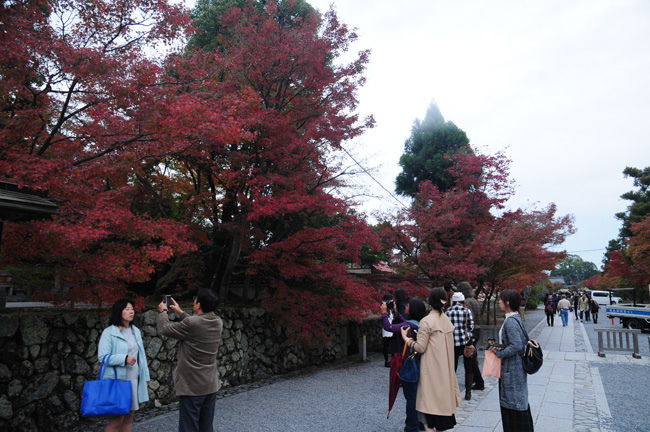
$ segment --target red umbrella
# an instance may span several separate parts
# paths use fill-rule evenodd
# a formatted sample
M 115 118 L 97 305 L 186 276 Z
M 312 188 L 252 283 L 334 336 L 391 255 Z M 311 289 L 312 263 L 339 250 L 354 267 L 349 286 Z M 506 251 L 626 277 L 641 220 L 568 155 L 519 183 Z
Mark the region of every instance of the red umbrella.
M 389 374 L 389 409 L 387 417 L 388 419 L 401 385 L 400 373 L 403 363 L 403 361 L 407 346 L 407 343 L 405 343 L 403 352 L 401 355 L 398 353 L 393 354 L 390 367 Z

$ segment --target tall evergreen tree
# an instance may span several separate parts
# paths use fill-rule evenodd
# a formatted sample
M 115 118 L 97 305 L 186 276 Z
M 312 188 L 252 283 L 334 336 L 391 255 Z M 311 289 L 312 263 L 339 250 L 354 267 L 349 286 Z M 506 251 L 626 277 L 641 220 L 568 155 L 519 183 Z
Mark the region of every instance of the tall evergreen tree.
M 401 157 L 399 163 L 403 171 L 396 177 L 396 192 L 402 195 L 413 197 L 418 194 L 420 183 L 428 180 L 442 192 L 447 191 L 455 185 L 455 179 L 448 171 L 453 164 L 449 157 L 459 153 L 472 153 L 466 133 L 450 121 L 445 121 L 437 105 L 433 102 L 427 110 L 424 120 L 416 119 L 413 125 L 410 137 L 406 140 L 404 153 Z
M 624 176 L 634 178 L 633 184 L 638 189 L 624 193 L 621 197 L 626 200 L 632 201 L 626 212 L 621 212 L 616 214 L 617 218 L 624 222 L 619 235 L 621 239 L 630 237 L 632 233 L 630 229 L 632 224 L 643 220 L 650 215 L 650 167 L 641 169 L 630 167 L 626 167 L 623 172 Z

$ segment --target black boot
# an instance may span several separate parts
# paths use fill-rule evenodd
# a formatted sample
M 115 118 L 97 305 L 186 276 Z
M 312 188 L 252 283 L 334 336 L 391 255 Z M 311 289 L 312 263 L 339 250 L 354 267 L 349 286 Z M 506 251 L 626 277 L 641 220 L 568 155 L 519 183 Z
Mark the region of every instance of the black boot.
M 465 390 L 466 388 L 465 396 L 465 400 L 471 400 L 471 390 L 473 379 L 473 374 L 466 374 L 465 377 Z

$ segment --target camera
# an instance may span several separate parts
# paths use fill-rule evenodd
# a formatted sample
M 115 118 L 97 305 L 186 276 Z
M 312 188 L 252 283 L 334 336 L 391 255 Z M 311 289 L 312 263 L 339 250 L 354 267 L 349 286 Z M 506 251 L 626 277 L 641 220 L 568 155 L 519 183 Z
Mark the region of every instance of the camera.
M 392 300 L 390 300 L 386 302 L 386 306 L 389 311 L 392 311 L 394 308 L 394 301 Z
M 165 300 L 166 306 L 169 310 L 170 304 L 172 304 L 172 296 L 170 295 L 165 295 Z

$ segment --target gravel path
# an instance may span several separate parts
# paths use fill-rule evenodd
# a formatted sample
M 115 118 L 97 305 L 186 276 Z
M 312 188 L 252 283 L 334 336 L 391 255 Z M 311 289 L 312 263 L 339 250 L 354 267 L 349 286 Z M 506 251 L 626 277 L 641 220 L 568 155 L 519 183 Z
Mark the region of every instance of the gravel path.
M 405 404 L 403 396 L 399 393 L 391 417 L 387 420 L 388 369 L 383 366 L 383 357 L 379 354 L 371 354 L 369 363 L 350 363 L 336 367 L 320 370 L 314 373 L 275 383 L 218 400 L 216 404 L 215 425 L 217 431 L 224 432 L 244 431 L 251 432 L 295 431 L 370 432 L 398 431 L 403 428 Z M 166 414 L 134 425 L 133 432 L 176 432 L 178 422 L 178 411 Z
M 612 417 L 613 429 L 618 432 L 633 432 L 650 430 L 648 423 L 650 416 L 650 405 L 648 401 L 650 385 L 650 371 L 647 366 L 594 363 L 590 363 L 592 367 L 596 365 L 600 374 Z M 584 327 L 594 352 L 598 353 L 598 338 L 594 328 L 622 328 L 618 319 L 614 319 L 614 326 L 601 312 L 598 324 L 594 324 L 593 321 L 583 322 Z M 649 334 L 644 332 L 639 335 L 639 353 L 644 357 L 650 356 L 650 348 L 648 342 Z
M 215 430 L 221 432 L 256 431 L 275 432 L 310 431 L 319 432 L 394 432 L 403 430 L 404 424 L 405 400 L 400 390 L 390 418 L 386 418 L 388 407 L 388 369 L 384 367 L 382 354 L 369 352 L 368 362 L 358 363 L 355 357 L 321 368 L 312 368 L 283 376 L 275 377 L 267 381 L 228 389 L 219 392 L 220 398 L 216 401 Z M 132 432 L 176 432 L 178 427 L 177 403 L 147 414 L 137 415 Z M 527 311 L 525 326 L 530 332 L 544 317 L 543 310 Z M 478 392 L 471 403 L 464 401 L 458 413 L 460 421 L 488 392 Z M 460 390 L 464 393 L 464 371 L 461 361 L 457 373 Z M 103 430 L 102 424 L 84 430 L 93 432 Z M 482 365 L 483 352 L 479 351 Z

